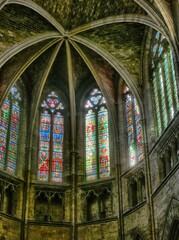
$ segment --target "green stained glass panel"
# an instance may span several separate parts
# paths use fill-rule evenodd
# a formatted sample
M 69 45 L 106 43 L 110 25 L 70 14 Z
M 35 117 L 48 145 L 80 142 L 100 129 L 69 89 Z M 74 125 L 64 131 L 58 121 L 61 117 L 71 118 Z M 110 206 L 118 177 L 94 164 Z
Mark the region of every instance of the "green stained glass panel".
M 157 129 L 158 137 L 161 134 L 162 130 L 161 116 L 160 113 L 159 99 L 158 88 L 157 81 L 155 73 L 153 73 L 153 77 L 152 82 L 153 91 L 154 95 L 153 94 L 154 100 L 154 105 L 156 117 Z
M 108 113 L 106 108 L 102 107 L 98 113 L 98 130 L 99 148 L 99 177 L 102 178 L 109 177 L 110 173 L 110 168 L 109 149 L 109 145 L 108 126 Z
M 166 128 L 167 126 L 168 121 L 167 120 L 167 114 L 166 101 L 164 87 L 164 81 L 162 71 L 161 65 L 159 65 L 158 73 L 159 81 L 159 88 L 160 94 L 161 104 L 162 112 L 161 110 L 163 122 L 163 127 Z

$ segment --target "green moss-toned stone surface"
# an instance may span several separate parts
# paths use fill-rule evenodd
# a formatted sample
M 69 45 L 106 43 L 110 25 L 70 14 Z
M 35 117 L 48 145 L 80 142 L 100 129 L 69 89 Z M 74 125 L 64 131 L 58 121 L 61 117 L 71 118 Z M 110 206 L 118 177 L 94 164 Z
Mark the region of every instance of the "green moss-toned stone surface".
M 41 0 L 33 0 L 42 7 L 59 21 L 59 23 L 67 29 L 71 29 L 77 26 L 97 20 L 104 17 L 118 15 L 126 13 L 139 13 L 146 14 L 144 10 L 132 0 L 124 0 L 126 1 L 120 0 L 75 0 L 77 1 L 69 0 L 54 0 L 49 2 L 48 0 L 43 1 Z
M 43 33 L 49 31 L 53 31 L 56 29 L 40 15 L 36 12 L 26 7 L 18 5 L 19 4 L 10 4 L 12 5 L 7 5 L 1 10 L 0 19 L 0 53 L 4 52 L 6 49 L 12 47 L 13 45 L 25 40 L 26 40 L 30 37 L 36 36 L 38 34 Z
M 46 226 L 34 225 L 29 225 L 28 228 L 28 238 L 26 239 L 30 240 L 35 239 L 42 240 L 46 239 L 51 240 L 58 240 L 56 239 L 65 240 L 71 240 L 71 229 L 68 227 L 64 227 Z

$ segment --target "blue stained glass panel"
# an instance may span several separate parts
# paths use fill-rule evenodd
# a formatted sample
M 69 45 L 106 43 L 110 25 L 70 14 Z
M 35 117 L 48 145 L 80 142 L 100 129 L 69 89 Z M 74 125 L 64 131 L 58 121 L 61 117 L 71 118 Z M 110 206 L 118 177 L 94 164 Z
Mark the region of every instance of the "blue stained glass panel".
M 38 179 L 42 181 L 48 181 L 49 177 L 49 158 L 50 142 L 51 124 L 51 118 L 50 114 L 46 111 L 42 112 L 40 118 L 40 122 L 39 143 L 39 148 L 38 167 Z
M 62 182 L 63 174 L 63 147 L 64 129 L 64 119 L 60 112 L 58 112 L 54 115 L 53 130 L 53 148 L 52 167 L 52 181 L 55 182 Z

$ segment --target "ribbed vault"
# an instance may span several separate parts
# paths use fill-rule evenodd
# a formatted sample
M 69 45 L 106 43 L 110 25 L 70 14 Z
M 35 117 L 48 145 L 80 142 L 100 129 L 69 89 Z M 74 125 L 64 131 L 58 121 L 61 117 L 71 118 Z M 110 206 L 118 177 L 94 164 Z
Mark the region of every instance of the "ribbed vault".
M 143 43 L 146 32 L 150 28 L 161 31 L 165 34 L 172 23 L 163 21 L 170 12 L 170 4 L 168 0 L 164 8 L 155 1 L 146 1 L 124 0 L 117 1 L 105 0 L 85 1 L 65 0 L 44 1 L 38 0 L 31 1 L 15 0 L 9 0 L 0 2 L 1 13 L 0 30 L 1 38 L 0 59 L 1 73 L 0 92 L 1 104 L 6 97 L 11 86 L 17 81 L 20 76 L 27 75 L 24 78 L 25 85 L 28 86 L 28 91 L 32 93 L 33 99 L 38 104 L 34 107 L 33 114 L 36 114 L 37 107 L 45 85 L 50 84 L 62 89 L 69 97 L 70 101 L 74 102 L 76 93 L 83 83 L 92 77 L 108 100 L 111 110 L 115 100 L 115 90 L 114 83 L 116 79 L 124 79 L 136 96 L 141 104 L 141 95 L 142 77 L 140 73 L 142 61 Z M 165 36 L 175 45 L 173 34 Z M 161 6 L 163 12 L 159 12 Z

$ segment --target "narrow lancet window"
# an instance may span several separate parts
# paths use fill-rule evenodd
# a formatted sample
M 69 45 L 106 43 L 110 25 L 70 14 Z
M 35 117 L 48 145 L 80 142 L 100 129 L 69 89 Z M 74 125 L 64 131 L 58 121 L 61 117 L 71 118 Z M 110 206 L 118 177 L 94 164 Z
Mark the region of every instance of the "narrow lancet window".
M 13 86 L 15 87 L 12 87 L 9 94 L 7 98 L 3 104 L 0 111 L 0 169 L 7 171 L 10 174 L 15 175 L 17 166 L 18 147 L 19 137 L 20 126 L 21 108 L 21 96 L 17 86 Z
M 41 106 L 40 117 L 39 143 L 38 160 L 38 180 L 49 182 L 62 182 L 63 176 L 63 153 L 64 125 L 63 106 L 55 92 L 51 92 L 43 102 Z
M 127 86 L 124 91 L 125 97 L 125 109 L 126 123 L 127 131 L 128 147 L 129 165 L 132 166 L 133 166 L 138 162 L 142 160 L 143 160 L 143 145 L 142 134 L 143 136 L 142 129 L 141 116 L 139 107 L 138 103 L 136 99 L 133 95 L 129 90 Z
M 98 89 L 94 89 L 90 94 L 87 101 L 85 105 L 86 113 L 85 117 L 86 135 L 86 180 L 93 180 L 98 179 L 105 178 L 110 176 L 110 168 L 109 145 L 109 141 L 108 118 L 108 112 L 106 107 L 106 103 L 105 99 L 102 94 Z
M 176 78 L 175 74 L 173 57 L 172 52 L 170 46 L 163 35 L 158 32 L 153 36 L 153 42 L 151 48 L 152 61 L 151 62 L 151 71 L 152 75 L 151 80 L 152 86 L 153 100 L 155 117 L 156 123 L 157 135 L 160 136 L 174 117 L 179 108 L 179 100 L 177 94 L 177 89 Z

